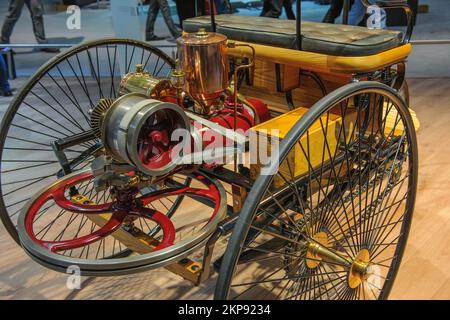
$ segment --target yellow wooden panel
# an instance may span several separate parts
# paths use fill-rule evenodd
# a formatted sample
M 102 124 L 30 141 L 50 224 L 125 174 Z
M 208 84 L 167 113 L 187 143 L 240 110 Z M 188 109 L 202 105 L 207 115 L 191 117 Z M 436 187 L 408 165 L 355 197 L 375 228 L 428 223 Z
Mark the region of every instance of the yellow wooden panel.
M 395 64 L 405 60 L 413 49 L 410 43 L 375 55 L 353 57 L 341 56 L 334 56 L 310 52 L 287 49 L 256 44 L 248 43 L 256 50 L 256 58 L 276 63 L 289 65 L 291 67 L 297 67 L 306 70 L 320 72 L 348 74 L 375 71 L 387 66 Z M 243 46 L 235 46 L 237 47 L 228 49 L 228 55 L 236 57 L 251 57 L 251 52 L 250 48 Z M 239 44 L 244 42 L 235 42 Z
M 342 124 L 342 119 L 340 116 L 330 113 L 329 118 L 325 115 L 319 120 L 315 122 L 309 127 L 308 134 L 304 134 L 296 145 L 293 151 L 288 156 L 287 160 L 282 163 L 279 170 L 286 178 L 290 178 L 292 170 L 296 177 L 307 174 L 309 170 L 319 167 L 335 156 L 337 147 L 340 139 L 344 139 L 344 134 L 340 135 Z M 300 107 L 270 120 L 252 128 L 260 136 L 268 135 L 282 140 L 292 128 L 309 109 Z M 352 138 L 351 133 L 353 133 L 354 123 L 356 119 L 356 113 L 347 115 L 345 126 L 345 136 L 347 143 Z M 259 164 L 251 166 L 252 178 L 256 178 L 260 171 Z M 284 180 L 280 177 L 275 177 L 275 186 L 280 186 L 284 184 Z M 291 166 L 291 171 L 288 167 Z
M 393 108 L 392 109 L 389 113 L 386 118 L 385 135 L 389 135 L 395 125 L 395 129 L 393 135 L 399 135 L 403 134 L 404 129 L 403 122 L 398 120 L 397 115 L 397 110 Z M 416 133 L 420 128 L 420 122 L 417 116 L 415 111 L 411 109 L 409 109 L 413 122 Z M 386 106 L 384 106 L 384 112 L 386 112 Z
M 254 131 L 263 132 L 267 132 L 272 135 L 275 134 L 270 132 L 273 130 L 278 130 L 278 134 L 276 134 L 277 137 L 282 138 L 286 135 L 295 123 L 310 109 L 307 108 L 299 107 L 295 109 L 277 117 L 271 119 L 252 128 Z
M 319 167 L 330 160 L 336 153 L 336 149 L 339 143 L 344 137 L 341 132 L 342 122 L 342 118 L 338 115 L 330 113 L 328 120 L 326 115 L 312 124 L 309 128 L 308 133 L 303 135 L 292 152 L 288 155 L 287 160 L 282 163 L 279 170 L 285 178 L 289 178 L 292 170 L 296 177 L 308 174 L 308 171 Z M 273 137 L 282 140 L 292 128 L 309 109 L 300 107 L 256 126 L 252 128 L 261 137 L 269 136 L 269 140 Z M 397 111 L 394 109 L 389 112 L 386 121 L 386 125 L 384 129 L 386 135 L 390 135 L 395 123 L 397 122 L 393 135 L 402 135 L 404 128 L 402 122 L 397 120 Z M 345 122 L 345 136 L 347 144 L 354 136 L 352 136 L 356 120 L 356 112 L 347 114 Z M 259 160 L 256 165 L 251 165 L 251 175 L 254 180 L 259 175 L 260 169 Z M 414 111 L 410 110 L 416 132 L 420 127 L 420 123 Z M 280 177 L 275 177 L 275 186 L 281 186 L 286 182 Z M 289 165 L 294 169 L 289 171 Z M 386 112 L 386 105 L 383 111 Z

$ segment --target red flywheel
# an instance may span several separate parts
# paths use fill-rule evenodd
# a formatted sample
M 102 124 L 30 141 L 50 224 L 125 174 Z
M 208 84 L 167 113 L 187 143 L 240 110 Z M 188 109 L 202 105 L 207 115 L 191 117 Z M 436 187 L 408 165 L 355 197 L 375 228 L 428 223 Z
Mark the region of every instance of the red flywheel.
M 226 199 L 224 189 L 219 183 L 200 173 L 184 175 L 180 174 L 174 175 L 158 185 L 141 189 L 133 188 L 112 194 L 110 190 L 96 192 L 91 170 L 85 170 L 62 178 L 40 192 L 25 206 L 18 220 L 18 228 L 20 239 L 24 248 L 36 261 L 55 270 L 65 272 L 69 266 L 77 265 L 85 275 L 104 275 L 130 273 L 163 266 L 184 257 L 201 246 L 215 230 L 217 225 L 224 217 L 226 210 Z

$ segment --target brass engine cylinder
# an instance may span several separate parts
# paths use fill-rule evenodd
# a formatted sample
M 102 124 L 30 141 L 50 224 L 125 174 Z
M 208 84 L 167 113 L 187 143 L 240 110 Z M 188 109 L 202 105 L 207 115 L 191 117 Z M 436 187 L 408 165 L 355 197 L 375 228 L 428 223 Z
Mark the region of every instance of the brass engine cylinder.
M 119 88 L 119 94 L 123 95 L 131 93 L 138 93 L 146 95 L 148 97 L 156 99 L 161 99 L 171 94 L 174 89 L 170 80 L 166 79 L 157 78 L 153 77 L 143 70 L 142 65 L 136 65 L 136 72 L 131 72 L 125 75 L 121 81 Z
M 192 97 L 205 106 L 210 106 L 212 102 L 220 96 L 228 86 L 228 79 L 227 40 L 226 36 L 215 33 L 205 32 L 203 28 L 196 33 L 186 34 L 177 39 L 180 68 L 185 72 L 186 79 L 185 88 Z

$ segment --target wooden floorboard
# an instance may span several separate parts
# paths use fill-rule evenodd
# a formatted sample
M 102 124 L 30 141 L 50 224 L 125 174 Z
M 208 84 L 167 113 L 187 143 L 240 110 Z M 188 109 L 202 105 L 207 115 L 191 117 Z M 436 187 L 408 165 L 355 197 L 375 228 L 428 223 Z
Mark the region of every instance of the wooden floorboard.
M 421 130 L 418 136 L 420 160 L 419 175 L 419 186 L 413 222 L 405 255 L 391 294 L 391 299 L 450 299 L 450 234 L 450 79 L 410 79 L 411 105 L 421 122 Z M 0 225 L 0 299 L 176 299 L 211 298 L 217 276 L 197 287 L 163 269 L 154 270 L 135 275 L 105 278 L 83 278 L 82 290 L 70 290 L 66 288 L 67 275 L 47 270 L 30 259 L 8 236 Z M 0 105 L 0 115 L 5 111 L 7 100 L 1 100 Z M 220 246 L 226 246 L 224 241 Z

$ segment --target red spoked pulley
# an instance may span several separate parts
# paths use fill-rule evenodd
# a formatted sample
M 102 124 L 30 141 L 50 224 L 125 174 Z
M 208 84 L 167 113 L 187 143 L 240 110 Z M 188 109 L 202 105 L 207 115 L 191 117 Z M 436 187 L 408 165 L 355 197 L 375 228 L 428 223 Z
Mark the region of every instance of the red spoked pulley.
M 70 193 L 75 187 L 92 180 L 93 176 L 90 170 L 61 179 L 37 196 L 22 215 L 24 230 L 28 239 L 32 242 L 54 253 L 85 247 L 102 240 L 111 235 L 125 223 L 140 218 L 148 219 L 156 223 L 162 234 L 152 252 L 168 249 L 174 245 L 176 230 L 170 218 L 161 212 L 151 207 L 153 202 L 172 196 L 186 196 L 196 198 L 202 198 L 212 204 L 212 213 L 209 219 L 209 223 L 221 209 L 223 205 L 222 196 L 216 184 L 201 174 L 192 175 L 192 179 L 204 183 L 205 189 L 188 186 L 184 186 L 161 189 L 137 197 L 137 189 L 128 202 L 118 200 L 100 204 L 95 204 L 88 200 L 83 203 L 70 200 Z M 47 240 L 40 238 L 36 230 L 36 225 L 46 206 L 52 200 L 62 211 L 66 211 L 74 215 L 105 215 L 106 222 L 96 230 L 89 234 L 81 236 L 76 235 L 70 239 L 62 239 Z M 55 220 L 52 224 L 57 223 Z
M 169 134 L 168 130 L 154 130 L 147 133 L 145 137 L 140 137 L 137 150 L 139 159 L 145 167 L 155 170 L 157 170 L 165 167 L 172 162 L 171 154 L 173 147 L 169 139 Z

